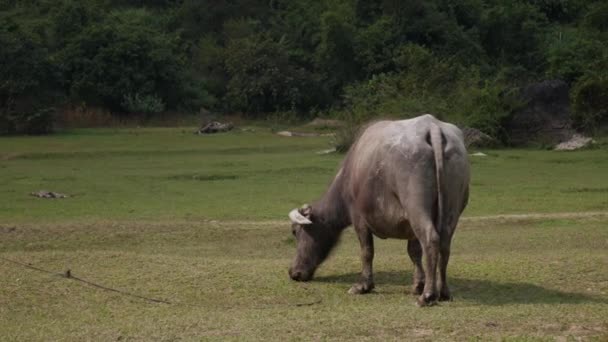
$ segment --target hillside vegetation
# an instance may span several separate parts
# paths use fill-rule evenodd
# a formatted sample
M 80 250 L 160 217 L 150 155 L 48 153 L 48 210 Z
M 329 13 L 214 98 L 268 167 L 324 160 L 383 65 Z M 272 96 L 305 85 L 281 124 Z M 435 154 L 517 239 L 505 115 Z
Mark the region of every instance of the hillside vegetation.
M 162 112 L 197 112 L 202 107 L 214 112 L 236 112 L 259 119 L 281 112 L 292 118 L 322 115 L 343 115 L 356 122 L 380 115 L 410 116 L 422 112 L 432 112 L 442 118 L 481 129 L 498 136 L 504 119 L 518 103 L 512 96 L 516 88 L 532 81 L 550 78 L 561 78 L 570 84 L 576 125 L 590 130 L 605 119 L 608 95 L 608 4 L 603 1 L 575 0 L 542 0 L 520 1 L 494 0 L 428 0 L 400 1 L 378 0 L 67 0 L 0 0 L 0 133 L 43 133 L 51 130 L 57 107 L 101 108 L 121 117 L 153 117 Z

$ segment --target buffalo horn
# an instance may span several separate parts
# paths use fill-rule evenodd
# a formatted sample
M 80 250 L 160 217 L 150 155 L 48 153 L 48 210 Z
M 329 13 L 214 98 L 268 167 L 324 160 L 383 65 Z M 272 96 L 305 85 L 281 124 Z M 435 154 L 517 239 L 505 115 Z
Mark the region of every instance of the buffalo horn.
M 298 209 L 294 209 L 289 213 L 289 217 L 293 223 L 304 225 L 312 224 L 312 221 L 311 221 L 306 217 L 300 213 Z

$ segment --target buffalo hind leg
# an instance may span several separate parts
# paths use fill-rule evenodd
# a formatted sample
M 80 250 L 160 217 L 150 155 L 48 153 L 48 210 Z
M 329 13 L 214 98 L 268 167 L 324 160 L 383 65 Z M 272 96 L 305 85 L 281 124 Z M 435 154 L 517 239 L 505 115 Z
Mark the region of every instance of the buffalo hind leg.
M 408 240 L 407 248 L 408 254 L 410 258 L 414 265 L 413 284 L 413 295 L 421 295 L 423 292 L 425 281 L 425 275 L 424 270 L 422 266 L 422 248 L 419 240 Z
M 430 219 L 421 218 L 418 222 L 413 223 L 412 225 L 421 244 L 422 248 L 425 266 L 425 282 L 423 292 L 417 300 L 417 306 L 426 306 L 434 304 L 437 298 L 436 280 L 437 270 L 437 264 L 439 255 L 440 241 L 439 235 L 436 230 L 434 225 Z
M 451 238 L 451 234 L 446 233 L 441 236 L 440 248 L 439 265 L 439 282 L 438 280 L 439 300 L 441 301 L 448 301 L 452 299 L 450 291 L 447 282 L 447 268 L 450 256 Z
M 363 294 L 371 292 L 374 287 L 372 264 L 373 262 L 374 252 L 373 237 L 371 232 L 365 227 L 355 226 L 355 230 L 359 239 L 361 250 L 361 254 L 362 270 L 360 280 L 349 289 L 348 293 L 353 294 Z

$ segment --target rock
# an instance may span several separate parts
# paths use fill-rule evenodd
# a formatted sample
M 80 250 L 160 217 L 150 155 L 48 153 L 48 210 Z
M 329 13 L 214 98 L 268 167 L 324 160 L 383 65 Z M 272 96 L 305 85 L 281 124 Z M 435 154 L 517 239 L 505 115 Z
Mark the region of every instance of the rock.
M 235 126 L 231 123 L 225 123 L 225 124 L 215 121 L 214 121 L 202 126 L 202 127 L 195 133 L 200 135 L 203 134 L 211 134 L 221 132 L 226 132 L 232 130 Z
M 276 133 L 278 135 L 286 137 L 308 137 L 329 136 L 333 136 L 333 134 L 329 133 L 323 134 L 319 133 L 305 132 L 285 131 L 281 131 Z
M 322 155 L 329 154 L 336 152 L 336 148 L 330 148 L 332 149 L 328 149 L 316 152 L 316 154 Z
M 485 157 L 488 155 L 482 152 L 478 152 L 476 153 L 470 154 L 472 156 L 481 157 Z
M 292 132 L 288 131 L 280 131 L 275 134 L 286 137 L 291 137 L 292 135 L 293 137 Z
M 592 138 L 588 137 L 579 134 L 575 134 L 568 140 L 560 143 L 555 146 L 553 150 L 560 151 L 570 151 L 579 149 L 584 148 L 590 146 L 594 142 Z
M 30 193 L 31 196 L 40 197 L 38 198 L 58 199 L 70 197 L 68 195 L 54 192 L 50 191 L 40 190 L 42 191 L 34 192 Z
M 538 142 L 554 144 L 568 139 L 575 133 L 570 116 L 569 88 L 566 82 L 559 80 L 548 80 L 528 85 L 520 90 L 519 100 L 524 103 L 522 107 L 514 111 L 514 112 L 505 126 L 508 132 L 510 143 L 514 145 L 525 145 L 531 142 Z
M 498 145 L 498 141 L 487 134 L 477 129 L 469 127 L 463 127 L 462 130 L 464 136 L 465 144 L 466 148 L 473 147 L 492 147 Z

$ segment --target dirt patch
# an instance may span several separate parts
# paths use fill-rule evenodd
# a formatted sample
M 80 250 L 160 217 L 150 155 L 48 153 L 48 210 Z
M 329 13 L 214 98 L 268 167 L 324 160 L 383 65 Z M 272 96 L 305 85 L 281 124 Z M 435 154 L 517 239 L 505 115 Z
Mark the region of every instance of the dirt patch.
M 14 226 L 0 226 L 0 232 L 5 233 L 12 233 L 16 231 L 18 229 Z
M 432 329 L 416 328 L 412 330 L 413 336 L 414 336 L 418 338 L 427 337 L 433 335 L 433 331 Z

